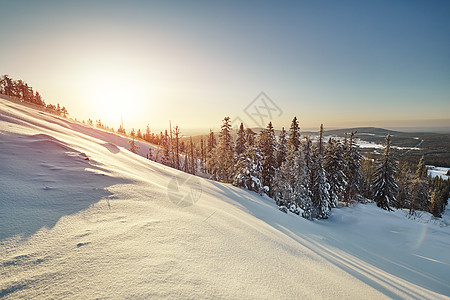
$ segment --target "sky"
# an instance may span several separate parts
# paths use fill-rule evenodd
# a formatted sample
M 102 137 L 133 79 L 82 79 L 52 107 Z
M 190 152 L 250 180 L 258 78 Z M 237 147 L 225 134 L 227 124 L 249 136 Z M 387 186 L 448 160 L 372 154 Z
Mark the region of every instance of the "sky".
M 242 120 L 249 127 L 265 126 L 270 119 L 276 128 L 287 127 L 296 115 L 302 128 L 318 128 L 322 122 L 326 128 L 365 126 L 392 127 L 450 126 L 450 2 L 446 1 L 55 1 L 0 1 L 0 73 L 25 81 L 41 94 L 48 103 L 59 103 L 66 106 L 72 118 L 99 120 L 116 129 L 123 119 L 125 128 L 144 128 L 148 123 L 155 132 L 168 127 L 169 120 L 187 133 L 197 130 L 219 129 L 223 117 L 229 116 L 236 125 Z

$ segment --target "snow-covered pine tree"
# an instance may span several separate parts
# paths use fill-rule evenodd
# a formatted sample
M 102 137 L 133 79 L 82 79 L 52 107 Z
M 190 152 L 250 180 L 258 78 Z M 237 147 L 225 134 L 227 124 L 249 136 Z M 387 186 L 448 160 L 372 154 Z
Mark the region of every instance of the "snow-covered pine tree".
M 244 152 L 237 156 L 237 161 L 235 167 L 235 174 L 233 184 L 237 186 L 246 188 L 250 190 L 258 193 L 262 193 L 262 160 L 263 162 L 261 151 L 258 146 L 260 144 L 253 141 L 254 135 L 253 131 L 247 129 L 243 138 L 245 147 L 244 148 Z M 250 145 L 247 140 L 249 136 L 252 140 L 252 144 Z
M 346 143 L 346 168 L 347 184 L 345 189 L 344 200 L 347 204 L 351 202 L 356 201 L 360 192 L 361 186 L 362 177 L 361 168 L 361 162 L 362 156 L 359 147 L 356 142 L 355 137 L 355 132 L 352 131 L 349 138 Z
M 161 160 L 162 164 L 169 166 L 171 165 L 170 152 L 170 145 L 169 136 L 167 131 L 166 129 L 164 135 L 162 135 L 161 145 L 163 153 Z
M 193 141 L 192 136 L 190 137 L 189 150 L 188 150 L 190 153 L 190 168 L 189 173 L 193 174 L 195 175 L 197 167 L 197 161 L 195 157 L 194 149 L 194 145 Z
M 330 198 L 328 190 L 329 189 L 329 185 L 327 181 L 326 174 L 323 167 L 322 156 L 320 153 L 317 156 L 315 164 L 315 173 L 314 171 L 315 177 L 313 191 L 313 204 L 316 212 L 315 212 L 314 216 L 321 219 L 328 219 L 330 212 Z
M 420 210 L 427 211 L 430 205 L 428 197 L 429 189 L 429 184 L 427 176 L 427 169 L 424 160 L 424 156 L 422 155 L 421 159 L 420 159 L 416 169 L 415 177 L 412 182 L 411 187 L 411 193 L 410 197 L 411 197 L 409 214 L 412 215 L 414 214 L 416 210 Z
M 217 166 L 215 174 L 214 174 L 217 180 L 229 183 L 229 182 L 233 182 L 234 160 L 234 149 L 233 142 L 231 134 L 231 128 L 232 130 L 230 119 L 229 117 L 225 117 L 221 128 L 220 137 L 218 146 L 216 150 L 216 164 Z
M 247 143 L 249 147 L 253 147 L 255 144 L 255 139 L 256 133 L 252 130 L 249 128 L 248 127 L 245 131 L 245 132 Z
M 377 167 L 374 176 L 374 188 L 375 192 L 374 196 L 377 206 L 387 210 L 391 210 L 390 206 L 393 201 L 395 203 L 396 199 L 395 195 L 396 195 L 398 187 L 396 179 L 396 175 L 398 171 L 398 163 L 395 158 L 393 152 L 392 154 L 390 135 L 388 134 L 386 138 L 386 142 L 384 152 L 381 158 L 377 160 Z
M 273 182 L 275 174 L 276 164 L 275 150 L 276 148 L 276 140 L 275 136 L 274 129 L 270 121 L 267 128 L 260 133 L 259 146 L 261 150 L 263 158 L 262 165 L 262 182 L 268 196 L 272 198 L 273 192 Z
M 282 164 L 280 169 L 277 170 L 274 182 L 275 199 L 278 205 L 287 207 L 291 211 L 298 214 L 303 211 L 302 216 L 308 219 L 311 219 L 312 214 L 312 206 L 310 194 L 306 187 L 309 180 L 306 170 L 306 167 L 302 148 L 299 147 L 297 152 L 292 144 L 288 149 L 286 158 Z
M 303 151 L 305 166 L 305 173 L 306 173 L 304 185 L 312 199 L 312 191 L 314 179 L 313 169 L 314 163 L 312 152 L 313 152 L 312 146 L 312 142 L 309 136 L 306 136 L 303 143 Z
M 206 172 L 206 152 L 204 140 L 202 135 L 200 142 L 200 171 L 202 172 Z
M 424 159 L 424 155 L 422 155 L 417 166 L 416 173 L 416 178 L 427 178 L 428 174 L 427 175 L 427 170 Z
M 289 134 L 287 142 L 288 147 L 289 146 L 293 146 L 295 151 L 297 151 L 300 145 L 300 130 L 298 121 L 296 117 L 294 117 L 291 123 L 291 128 L 290 126 Z
M 234 176 L 233 185 L 240 187 L 248 188 L 247 183 L 249 180 L 249 174 L 250 162 L 248 156 L 247 158 L 248 152 L 248 147 L 244 128 L 243 123 L 241 123 L 237 135 L 235 149 L 235 158 L 236 162 L 234 167 L 235 171 L 234 172 Z
M 210 128 L 210 131 L 207 142 L 206 157 L 206 166 L 208 173 L 212 175 L 215 174 L 216 165 L 215 161 L 215 157 L 216 139 L 213 131 Z
M 276 169 L 279 169 L 284 161 L 285 161 L 287 151 L 287 147 L 286 132 L 284 128 L 284 126 L 281 130 L 277 140 L 276 155 Z
M 128 141 L 130 146 L 130 151 L 136 154 L 138 151 L 140 147 L 136 144 L 134 137 L 132 139 Z
M 362 175 L 361 190 L 361 195 L 367 199 L 373 199 L 373 189 L 372 185 L 373 179 L 373 175 L 375 170 L 375 166 L 374 161 L 372 158 L 368 157 L 364 157 L 361 161 L 361 171 Z
M 412 188 L 411 190 L 413 179 L 414 181 L 414 176 L 411 169 L 407 163 L 401 163 L 398 168 L 397 179 L 398 177 L 397 184 L 398 185 L 397 192 L 395 202 L 392 202 L 390 205 L 396 208 L 412 208 L 411 203 L 411 194 Z
M 323 164 L 323 126 L 321 123 L 319 134 L 319 140 L 317 145 L 316 150 L 312 173 L 314 177 L 313 181 L 312 192 L 312 201 L 315 209 L 314 216 L 321 219 L 325 219 L 329 217 L 331 204 L 330 205 L 329 185 L 327 181 L 326 173 Z
M 340 141 L 330 138 L 325 148 L 324 159 L 324 167 L 327 174 L 328 184 L 329 182 L 330 187 L 329 191 L 331 207 L 336 207 L 338 202 L 343 199 L 343 195 L 347 181 L 346 176 L 344 172 L 345 168 L 344 149 L 344 145 Z
M 148 155 L 148 159 L 151 160 L 153 160 L 153 154 L 152 147 L 149 147 Z
M 262 177 L 262 165 L 263 159 L 261 151 L 256 145 L 256 142 L 253 146 L 249 146 L 247 150 L 247 154 L 246 154 L 248 165 L 248 177 L 247 175 L 248 180 L 246 184 L 247 188 L 250 190 L 261 194 L 263 190 Z
M 176 169 L 181 170 L 180 157 L 180 145 L 181 133 L 180 129 L 178 125 L 176 125 L 173 130 L 173 139 L 171 133 L 171 137 L 172 143 L 171 148 L 173 149 L 172 154 L 174 156 L 172 160 L 173 160 L 173 165 Z M 186 165 L 186 160 L 185 163 Z
M 235 144 L 235 155 L 237 159 L 242 153 L 244 153 L 246 150 L 247 144 L 245 132 L 243 123 L 241 123 L 239 129 L 237 133 L 237 136 Z

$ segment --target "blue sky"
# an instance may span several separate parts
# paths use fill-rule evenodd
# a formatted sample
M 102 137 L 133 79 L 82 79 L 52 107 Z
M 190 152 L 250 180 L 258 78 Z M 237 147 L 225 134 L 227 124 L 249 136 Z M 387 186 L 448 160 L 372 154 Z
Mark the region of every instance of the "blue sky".
M 144 127 L 148 123 L 156 129 L 165 127 L 169 119 L 186 129 L 218 127 L 223 116 L 240 117 L 250 125 L 243 110 L 263 90 L 283 111 L 282 115 L 272 117 L 275 127 L 287 126 L 295 114 L 303 128 L 317 127 L 322 123 L 327 127 L 374 125 L 383 127 L 435 124 L 450 125 L 450 1 L 249 1 L 46 1 L 0 1 L 0 26 L 3 30 L 0 49 L 0 73 L 25 80 L 41 92 L 48 102 L 61 102 L 78 119 L 99 118 L 115 128 L 120 122 L 120 115 L 124 115 L 126 127 Z

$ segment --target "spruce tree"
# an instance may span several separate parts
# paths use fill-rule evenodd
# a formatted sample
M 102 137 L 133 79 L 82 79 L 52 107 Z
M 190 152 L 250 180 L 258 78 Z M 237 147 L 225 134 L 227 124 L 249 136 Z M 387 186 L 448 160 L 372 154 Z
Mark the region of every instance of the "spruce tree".
M 344 200 L 347 204 L 353 201 L 356 201 L 361 188 L 362 175 L 361 170 L 361 162 L 362 156 L 360 152 L 359 147 L 356 143 L 355 136 L 355 132 L 352 131 L 350 134 L 350 139 L 347 141 L 346 146 L 347 150 L 346 155 L 346 169 L 347 183 L 344 196 Z
M 170 143 L 169 136 L 167 131 L 166 129 L 164 135 L 162 135 L 161 145 L 163 152 L 162 158 L 161 160 L 162 164 L 166 165 L 167 166 L 171 166 L 170 151 Z
M 231 123 L 229 117 L 225 117 L 221 129 L 219 143 L 217 148 L 215 152 L 215 156 L 217 168 L 215 169 L 215 173 L 213 174 L 217 180 L 229 183 L 233 181 L 234 161 L 234 149 L 233 142 L 231 134 Z
M 237 158 L 243 153 L 246 151 L 247 143 L 243 123 L 241 123 L 239 129 L 237 133 L 236 143 L 235 150 L 235 154 Z
M 377 160 L 377 167 L 374 176 L 374 183 L 373 183 L 375 192 L 374 197 L 378 207 L 382 208 L 386 210 L 390 210 L 391 203 L 395 203 L 398 186 L 396 179 L 396 175 L 398 171 L 398 163 L 395 158 L 391 148 L 391 141 L 389 133 L 386 138 L 386 142 L 384 152 L 381 158 Z
M 297 151 L 300 145 L 300 131 L 299 124 L 296 117 L 294 117 L 292 121 L 287 142 L 288 146 L 294 147 L 294 151 Z
M 245 131 L 246 138 L 248 146 L 251 147 L 255 145 L 255 139 L 256 133 L 249 128 L 248 127 Z
M 302 216 L 308 219 L 310 219 L 312 215 L 311 207 L 312 208 L 310 193 L 306 187 L 309 180 L 306 170 L 306 166 L 302 149 L 300 148 L 296 151 L 293 145 L 288 148 L 286 158 L 276 173 L 274 188 L 274 197 L 278 205 L 288 207 L 290 211 L 299 214 L 300 210 L 304 210 Z
M 262 183 L 269 197 L 272 197 L 273 193 L 273 182 L 275 174 L 276 165 L 276 161 L 275 152 L 276 142 L 274 130 L 271 122 L 269 122 L 267 128 L 260 133 L 259 146 L 261 150 L 263 158 L 262 165 Z
M 411 199 L 412 191 L 412 183 L 415 179 L 410 167 L 406 162 L 399 163 L 397 178 L 397 183 L 398 187 L 395 202 L 391 203 L 391 207 L 392 206 L 399 209 L 402 208 L 410 208 L 410 213 L 416 209 L 412 209 L 412 202 L 411 204 L 412 198 Z
M 131 138 L 133 139 L 128 141 L 130 146 L 130 149 L 129 150 L 134 153 L 137 154 L 138 151 L 140 147 L 136 144 L 134 137 L 134 136 Z
M 429 189 L 429 185 L 427 177 L 427 169 L 424 162 L 424 156 L 422 155 L 421 159 L 420 159 L 416 169 L 415 177 L 411 185 L 411 195 L 410 208 L 409 212 L 412 216 L 416 210 L 421 210 L 426 211 L 429 206 L 428 195 Z
M 285 161 L 287 151 L 287 147 L 286 132 L 284 128 L 285 127 L 283 127 L 280 132 L 280 133 L 278 137 L 276 151 L 276 169 L 279 169 L 284 161 Z
M 151 160 L 153 160 L 153 154 L 152 147 L 149 147 L 148 155 L 148 159 Z
M 324 161 L 324 167 L 327 174 L 328 184 L 329 182 L 330 187 L 329 191 L 331 207 L 336 207 L 339 201 L 342 201 L 345 188 L 347 182 L 347 178 L 344 172 L 345 168 L 345 157 L 344 159 L 345 152 L 343 144 L 340 142 L 331 138 L 330 138 L 325 148 Z
M 210 131 L 207 142 L 206 157 L 206 165 L 208 173 L 212 175 L 215 174 L 215 171 L 217 167 L 216 164 L 215 156 L 216 140 L 214 133 L 210 128 Z
M 316 148 L 315 157 L 312 170 L 313 175 L 312 196 L 312 200 L 315 210 L 314 216 L 321 219 L 325 219 L 329 217 L 330 210 L 331 204 L 330 205 L 329 185 L 327 181 L 326 173 L 323 164 L 323 126 L 321 123 L 319 134 L 319 140 Z
M 422 155 L 417 166 L 416 173 L 416 178 L 426 178 L 427 176 L 427 169 L 425 165 L 424 156 L 425 155 Z

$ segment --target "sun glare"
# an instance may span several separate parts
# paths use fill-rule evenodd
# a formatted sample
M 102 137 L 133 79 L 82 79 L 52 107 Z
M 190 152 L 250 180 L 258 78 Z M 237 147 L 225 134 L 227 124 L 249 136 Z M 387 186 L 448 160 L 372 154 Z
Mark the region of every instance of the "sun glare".
M 96 119 L 100 119 L 104 124 L 116 128 L 121 122 L 122 117 L 123 117 L 129 120 L 133 118 L 136 113 L 142 108 L 145 95 L 144 96 L 143 88 L 139 83 L 125 76 L 105 76 L 96 80 L 94 84 L 89 87 L 89 97 Z

